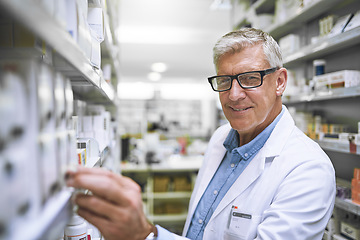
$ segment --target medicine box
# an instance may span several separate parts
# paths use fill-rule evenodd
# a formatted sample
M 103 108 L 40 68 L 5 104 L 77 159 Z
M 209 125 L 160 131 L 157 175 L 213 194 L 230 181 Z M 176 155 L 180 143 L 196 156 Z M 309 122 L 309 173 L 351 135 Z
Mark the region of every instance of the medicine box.
M 65 96 L 65 79 L 63 75 L 61 73 L 57 72 L 56 74 L 55 72 L 54 83 L 55 106 L 55 117 L 56 127 L 59 132 L 59 130 L 61 131 L 66 129 L 66 121 Z
M 347 31 L 360 26 L 360 10 L 358 11 L 357 11 L 350 21 L 345 28 L 344 32 L 345 31 Z
M 78 160 L 78 164 L 81 165 L 85 166 L 86 162 L 86 149 L 77 149 Z
M 284 56 L 292 54 L 300 48 L 300 40 L 299 35 L 293 34 L 289 34 L 279 40 L 279 45 L 284 55 Z
M 335 233 L 332 237 L 333 240 L 347 240 L 350 238 L 346 238 L 340 235 L 336 234 Z
M 170 178 L 169 176 L 154 176 L 154 180 L 153 191 L 156 192 L 167 192 L 169 190 Z
M 78 26 L 77 7 L 76 0 L 65 0 L 66 2 L 66 16 L 67 30 L 76 42 L 78 41 Z
M 331 73 L 315 76 L 314 76 L 313 80 L 315 81 L 315 89 L 332 88 L 346 87 L 344 88 L 352 87 L 360 85 L 360 71 L 352 70 L 341 70 L 343 71 L 339 71 Z
M 98 41 L 98 42 L 102 42 L 104 39 L 105 34 L 104 25 L 104 17 L 102 8 L 100 7 L 89 6 L 88 10 L 87 21 L 89 25 L 90 28 L 94 31 L 94 35 Z
M 340 225 L 340 232 L 345 236 L 355 240 L 360 240 L 360 231 L 359 226 L 357 226 L 354 224 L 347 222 L 342 221 Z

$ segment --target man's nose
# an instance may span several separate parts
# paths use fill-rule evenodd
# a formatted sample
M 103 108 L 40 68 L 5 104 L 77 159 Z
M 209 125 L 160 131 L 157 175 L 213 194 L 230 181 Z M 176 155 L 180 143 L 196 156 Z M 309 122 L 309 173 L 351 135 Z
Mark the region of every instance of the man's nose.
M 229 99 L 233 101 L 234 101 L 245 98 L 246 97 L 246 93 L 245 89 L 242 88 L 236 79 L 233 79 L 232 86 L 229 93 Z

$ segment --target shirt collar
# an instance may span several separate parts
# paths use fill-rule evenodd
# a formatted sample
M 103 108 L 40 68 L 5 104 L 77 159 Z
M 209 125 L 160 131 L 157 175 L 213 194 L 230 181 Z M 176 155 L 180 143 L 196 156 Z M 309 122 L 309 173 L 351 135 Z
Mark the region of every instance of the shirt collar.
M 231 129 L 228 135 L 223 144 L 229 153 L 236 151 L 243 158 L 241 159 L 247 160 L 250 158 L 260 150 L 263 146 L 271 134 L 277 123 L 278 123 L 284 112 L 284 108 L 280 113 L 269 126 L 268 126 L 258 135 L 251 141 L 243 146 L 239 147 L 239 135 L 237 131 L 233 129 Z

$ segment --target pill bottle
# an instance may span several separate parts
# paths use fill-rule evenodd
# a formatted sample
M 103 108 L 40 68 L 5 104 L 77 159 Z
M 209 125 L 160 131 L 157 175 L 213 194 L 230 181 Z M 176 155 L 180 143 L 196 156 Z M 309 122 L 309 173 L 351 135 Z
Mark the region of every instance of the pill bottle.
M 65 228 L 64 233 L 64 240 L 86 240 L 87 238 L 87 225 L 83 218 L 76 214 L 73 214 L 73 215 Z
M 325 69 L 326 61 L 323 59 L 317 59 L 313 61 L 314 75 L 315 76 L 321 75 L 325 73 Z

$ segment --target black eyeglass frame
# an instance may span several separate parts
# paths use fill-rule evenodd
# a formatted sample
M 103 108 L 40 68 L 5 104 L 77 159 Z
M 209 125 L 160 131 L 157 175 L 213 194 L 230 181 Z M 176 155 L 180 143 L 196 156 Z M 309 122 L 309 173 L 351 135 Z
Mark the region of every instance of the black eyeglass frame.
M 276 71 L 280 69 L 279 67 L 273 67 L 275 68 L 270 68 L 265 70 L 253 71 L 246 72 L 237 74 L 235 75 L 220 75 L 216 76 L 208 77 L 208 81 L 210 84 L 213 90 L 217 92 L 222 92 L 230 90 L 232 87 L 233 80 L 235 79 L 238 83 L 243 89 L 248 89 L 260 87 L 263 83 L 263 80 L 264 76 L 275 72 Z M 242 86 L 238 78 L 241 75 L 247 74 L 249 73 L 260 73 L 261 77 L 261 81 L 259 85 L 247 87 Z M 230 77 L 231 79 L 230 86 L 228 89 L 220 90 L 215 90 L 212 83 L 212 79 L 213 79 L 218 77 Z

